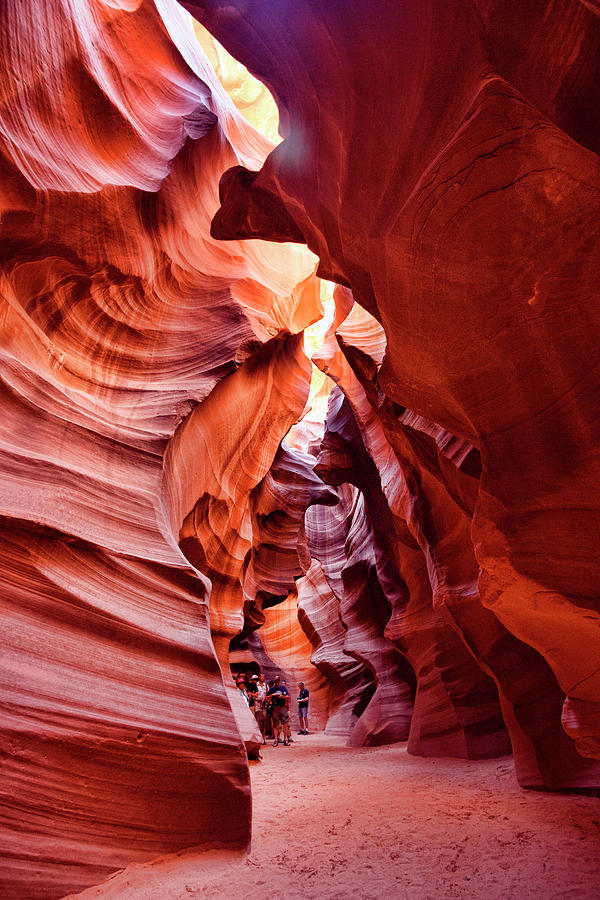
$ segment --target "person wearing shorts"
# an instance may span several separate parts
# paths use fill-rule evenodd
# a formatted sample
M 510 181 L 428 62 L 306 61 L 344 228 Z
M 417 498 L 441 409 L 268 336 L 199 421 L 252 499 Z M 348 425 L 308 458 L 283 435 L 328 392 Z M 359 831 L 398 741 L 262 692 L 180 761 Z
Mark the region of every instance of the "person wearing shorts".
M 297 697 L 298 705 L 299 734 L 304 735 L 308 735 L 308 714 L 309 692 L 302 681 L 298 684 L 299 690 L 298 699 Z
M 281 717 L 286 705 L 286 697 L 290 698 L 286 687 L 281 685 L 280 677 L 276 676 L 267 696 L 271 698 L 272 704 L 272 723 L 274 738 L 274 742 L 273 746 L 277 747 L 280 742 L 280 736 L 282 725 Z M 287 741 L 282 742 L 287 745 Z
M 285 706 L 282 711 L 280 717 L 283 735 L 283 743 L 285 747 L 293 742 L 289 721 L 289 717 L 290 697 L 285 680 L 281 680 L 281 685 L 282 691 L 286 690 L 285 701 Z

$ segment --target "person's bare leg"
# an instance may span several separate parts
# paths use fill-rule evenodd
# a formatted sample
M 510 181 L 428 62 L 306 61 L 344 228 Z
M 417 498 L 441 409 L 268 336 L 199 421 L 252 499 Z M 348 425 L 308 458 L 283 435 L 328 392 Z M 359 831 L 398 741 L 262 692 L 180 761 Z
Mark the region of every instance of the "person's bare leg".
M 265 734 L 265 719 L 264 714 L 259 710 L 258 712 L 255 708 L 255 718 L 261 734 L 262 740 L 263 745 L 266 743 Z

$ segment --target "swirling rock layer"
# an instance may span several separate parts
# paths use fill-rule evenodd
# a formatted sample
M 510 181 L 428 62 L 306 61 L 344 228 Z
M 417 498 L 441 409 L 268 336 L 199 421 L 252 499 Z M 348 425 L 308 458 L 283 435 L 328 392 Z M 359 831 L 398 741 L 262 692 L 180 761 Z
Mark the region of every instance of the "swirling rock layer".
M 45 4 L 7 2 L 0 11 L 0 169 L 0 376 L 3 426 L 0 432 L 4 649 L 0 666 L 4 706 L 2 740 L 5 804 L 0 825 L 2 893 L 12 897 L 55 897 L 97 881 L 120 866 L 192 845 L 244 847 L 250 836 L 250 798 L 246 756 L 211 638 L 211 582 L 179 550 L 180 529 L 205 495 L 227 506 L 227 465 L 247 476 L 238 486 L 241 520 L 251 491 L 268 470 L 280 440 L 304 407 L 311 367 L 289 332 L 311 322 L 320 308 L 313 258 L 304 248 L 216 244 L 208 232 L 218 201 L 218 178 L 234 163 L 260 164 L 273 145 L 241 119 L 195 40 L 190 18 L 173 2 L 50 2 Z M 217 439 L 228 429 L 209 406 L 198 414 L 211 433 L 193 454 L 173 454 L 196 423 L 195 412 L 226 375 L 234 379 L 239 405 L 255 410 L 257 433 L 248 432 L 251 452 Z M 269 376 L 278 383 L 262 396 L 264 420 L 253 402 Z
M 345 650 L 346 625 L 341 616 L 339 599 L 333 592 L 317 559 L 312 559 L 305 576 L 298 581 L 298 619 L 313 648 L 310 661 L 327 679 L 329 687 L 329 703 L 326 732 L 350 737 L 356 723 L 369 704 L 375 691 L 375 679 L 371 670 L 363 661 L 357 659 Z
M 393 515 L 383 494 L 377 468 L 367 453 L 348 402 L 340 393 L 332 395 L 325 434 L 317 470 L 322 471 L 333 464 L 335 476 L 363 487 L 369 519 L 373 524 L 373 542 L 379 551 L 378 576 L 390 607 L 384 636 L 404 652 L 416 674 L 416 694 L 408 745 L 410 752 L 425 755 L 454 755 L 469 757 L 501 755 L 510 751 L 494 683 L 481 670 L 461 640 L 460 635 L 443 616 L 439 600 L 434 603 L 430 573 L 432 569 L 400 509 Z M 427 527 L 426 497 L 417 495 L 411 505 L 419 518 L 418 536 L 421 528 Z M 411 474 L 404 469 L 399 473 L 407 484 L 416 485 L 427 471 L 425 466 Z M 449 512 L 448 503 L 438 511 L 435 521 L 440 529 Z M 342 475 L 341 452 L 353 466 Z M 468 582 L 457 594 L 461 599 L 473 589 Z M 462 548 L 459 541 L 455 556 L 470 549 L 469 540 Z M 428 556 L 435 558 L 438 546 Z
M 600 26 L 597 2 L 543 0 L 511 11 L 494 0 L 378 0 L 370 4 L 212 0 L 184 4 L 272 90 L 280 111 L 281 144 L 259 134 L 238 112 L 247 109 L 246 72 L 233 78 L 236 104 L 228 97 L 198 42 L 190 18 L 174 0 L 5 0 L 0 9 L 0 516 L 0 566 L 4 588 L 2 754 L 6 801 L 0 822 L 2 888 L 8 897 L 51 898 L 89 884 L 128 862 L 191 845 L 245 846 L 251 830 L 246 749 L 257 745 L 256 725 L 232 689 L 229 668 L 232 638 L 312 688 L 316 720 L 360 745 L 408 738 L 412 752 L 479 756 L 507 750 L 502 710 L 522 784 L 557 787 L 600 786 L 600 578 L 599 337 L 597 290 L 600 196 Z M 308 454 L 281 443 L 309 404 L 312 368 L 299 333 L 323 314 L 314 251 L 322 274 L 337 282 L 335 319 L 317 363 L 339 386 L 317 461 L 314 421 L 300 442 Z M 273 111 L 262 87 L 258 95 L 275 138 Z M 203 44 L 220 65 L 217 46 L 204 34 Z
M 222 182 L 222 207 L 213 223 L 213 233 L 225 238 L 260 235 L 277 240 L 300 233 L 321 259 L 320 272 L 352 289 L 356 300 L 382 322 L 388 345 L 379 383 L 389 398 L 468 441 L 481 452 L 482 469 L 471 525 L 482 602 L 511 634 L 546 658 L 565 700 L 563 724 L 584 756 L 598 755 L 597 729 L 600 691 L 599 565 L 595 539 L 600 530 L 598 423 L 600 313 L 596 299 L 600 178 L 597 108 L 600 35 L 596 4 L 544 2 L 509 14 L 494 0 L 478 0 L 467 9 L 457 0 L 402 3 L 382 0 L 349 14 L 343 1 L 317 8 L 308 0 L 273 8 L 264 0 L 251 4 L 207 0 L 201 6 L 189 1 L 210 30 L 269 85 L 280 107 L 286 137 L 256 175 L 233 169 Z M 580 783 L 599 778 L 589 766 Z

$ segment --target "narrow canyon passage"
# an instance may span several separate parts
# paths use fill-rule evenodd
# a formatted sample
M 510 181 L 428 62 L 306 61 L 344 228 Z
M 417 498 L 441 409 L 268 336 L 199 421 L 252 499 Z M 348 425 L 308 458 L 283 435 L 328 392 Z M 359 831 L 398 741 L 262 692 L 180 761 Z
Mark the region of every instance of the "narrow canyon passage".
M 253 798 L 253 834 L 250 855 L 223 851 L 202 853 L 192 850 L 144 864 L 133 864 L 101 885 L 75 895 L 82 900 L 193 900 L 197 898 L 314 898 L 320 900 L 403 898 L 423 900 L 454 897 L 491 900 L 597 898 L 600 890 L 596 863 L 600 849 L 600 809 L 597 797 L 524 791 L 517 785 L 511 757 L 473 762 L 449 759 L 430 760 L 407 755 L 405 743 L 373 748 L 347 748 L 341 738 L 320 734 L 296 738 L 292 748 L 264 748 L 262 762 L 251 763 Z
M 161 900 L 194 897 L 423 898 L 600 898 L 600 124 L 600 0 L 467 0 L 44 0 L 2 0 L 0 15 L 0 900 L 59 900 L 67 895 Z M 261 729 L 275 737 L 308 708 L 311 735 L 262 749 Z

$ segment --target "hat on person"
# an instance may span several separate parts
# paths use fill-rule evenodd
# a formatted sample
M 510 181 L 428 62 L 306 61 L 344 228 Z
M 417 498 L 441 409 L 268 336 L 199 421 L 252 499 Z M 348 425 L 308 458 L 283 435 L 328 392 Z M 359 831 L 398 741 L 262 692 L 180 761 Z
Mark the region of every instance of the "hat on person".
M 238 684 L 246 682 L 243 676 L 239 676 L 237 679 L 237 682 Z
M 251 680 L 258 680 L 259 676 L 256 674 L 255 674 L 251 676 Z
M 274 680 L 280 680 L 280 676 L 278 675 L 277 674 L 274 678 Z

